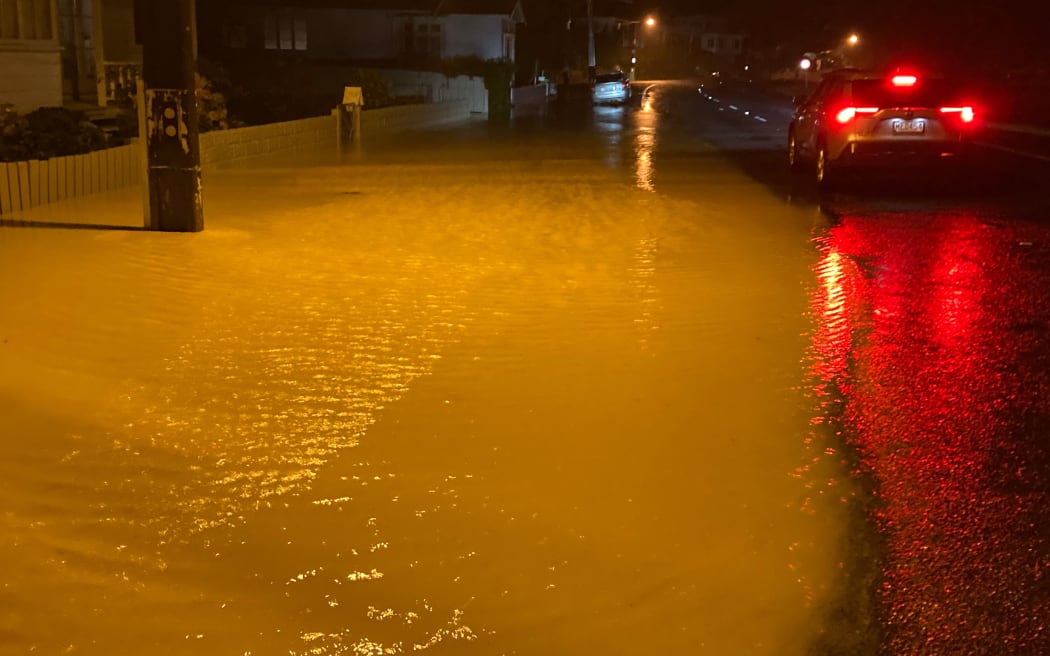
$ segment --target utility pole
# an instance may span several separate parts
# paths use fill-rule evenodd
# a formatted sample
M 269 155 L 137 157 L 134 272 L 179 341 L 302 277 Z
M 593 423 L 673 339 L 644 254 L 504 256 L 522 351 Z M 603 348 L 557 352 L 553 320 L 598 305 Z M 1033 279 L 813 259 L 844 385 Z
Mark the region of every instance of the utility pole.
M 587 0 L 588 34 L 588 72 L 589 80 L 592 81 L 596 78 L 596 61 L 595 42 L 593 16 L 593 0 Z
M 136 0 L 135 7 L 143 33 L 143 90 L 140 133 L 144 138 L 147 156 L 148 200 L 146 227 L 152 230 L 174 232 L 195 232 L 203 230 L 203 217 L 199 137 L 199 115 L 196 100 L 196 23 L 195 0 Z
M 74 70 L 71 76 L 72 95 L 74 100 L 79 102 L 81 100 L 80 83 L 86 69 L 84 51 L 83 19 L 80 0 L 71 0 L 69 7 L 71 14 L 71 21 L 73 44 L 73 52 L 69 60 Z

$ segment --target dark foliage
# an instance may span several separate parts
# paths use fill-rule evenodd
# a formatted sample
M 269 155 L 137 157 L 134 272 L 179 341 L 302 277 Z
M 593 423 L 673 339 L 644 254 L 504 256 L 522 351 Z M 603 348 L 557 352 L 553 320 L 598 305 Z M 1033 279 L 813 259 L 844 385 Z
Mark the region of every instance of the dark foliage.
M 210 81 L 210 90 L 224 101 L 230 127 L 240 124 L 255 125 L 326 115 L 341 102 L 344 86 L 360 86 L 363 90 L 367 108 L 383 107 L 406 101 L 392 98 L 387 81 L 375 72 L 343 65 L 255 59 L 221 63 L 210 61 L 200 62 L 200 72 Z
M 8 105 L 0 109 L 0 125 L 2 129 L 2 140 L 0 144 L 0 160 L 13 161 L 41 159 L 85 153 L 105 148 L 109 145 L 105 134 L 102 130 L 86 119 L 82 113 L 58 107 L 41 108 L 21 117 Z

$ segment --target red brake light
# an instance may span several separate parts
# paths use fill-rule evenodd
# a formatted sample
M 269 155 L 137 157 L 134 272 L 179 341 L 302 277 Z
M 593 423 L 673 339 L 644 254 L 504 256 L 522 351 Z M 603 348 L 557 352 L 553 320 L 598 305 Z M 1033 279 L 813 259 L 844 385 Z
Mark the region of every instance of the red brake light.
M 845 124 L 853 120 L 856 116 L 861 114 L 872 115 L 878 112 L 880 109 L 873 107 L 846 107 L 838 112 L 836 115 L 836 119 L 840 124 Z
M 910 87 L 915 85 L 919 79 L 914 75 L 894 75 L 891 80 L 893 86 L 900 87 Z
M 948 114 L 958 114 L 962 122 L 967 123 L 972 123 L 975 119 L 975 113 L 973 107 L 969 106 L 963 106 L 961 107 L 941 107 L 940 109 L 941 113 Z

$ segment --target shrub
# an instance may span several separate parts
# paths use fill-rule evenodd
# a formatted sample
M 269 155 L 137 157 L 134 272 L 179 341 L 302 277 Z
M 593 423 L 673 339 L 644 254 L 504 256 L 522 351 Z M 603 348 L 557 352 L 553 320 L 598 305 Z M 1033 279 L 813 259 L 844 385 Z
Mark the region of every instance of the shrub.
M 85 153 L 107 147 L 107 138 L 103 131 L 86 119 L 82 113 L 58 107 L 48 107 L 37 109 L 24 116 L 18 115 L 11 106 L 5 105 L 0 110 L 0 122 L 2 126 L 3 138 L 0 148 L 0 159 L 11 161 L 41 159 Z
M 213 89 L 212 84 L 207 78 L 198 73 L 196 77 L 196 92 L 199 116 L 199 128 L 201 132 L 207 132 L 215 130 L 224 130 L 231 128 L 231 123 L 228 117 L 228 111 L 224 94 Z
M 0 108 L 0 161 L 20 161 L 28 158 L 25 140 L 25 135 L 27 128 L 27 123 L 24 117 L 17 112 L 11 104 L 2 104 Z
M 328 114 L 342 100 L 344 86 L 361 86 L 368 109 L 384 107 L 395 103 L 387 81 L 379 72 L 336 64 L 332 64 L 262 60 L 241 60 L 228 63 L 228 68 L 211 62 L 201 65 L 201 72 L 212 81 L 214 89 L 224 95 L 230 116 L 252 125 L 292 120 Z M 230 82 L 230 78 L 238 80 L 236 85 Z

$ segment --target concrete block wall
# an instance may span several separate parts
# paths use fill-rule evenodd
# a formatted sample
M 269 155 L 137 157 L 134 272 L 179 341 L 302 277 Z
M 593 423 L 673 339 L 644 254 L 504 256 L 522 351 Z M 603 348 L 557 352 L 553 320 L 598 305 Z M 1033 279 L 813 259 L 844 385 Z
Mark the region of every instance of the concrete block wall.
M 471 100 L 471 111 L 475 113 L 487 113 L 488 94 L 482 78 L 466 76 L 448 77 L 440 73 L 393 69 L 372 69 L 386 79 L 394 96 L 421 96 L 429 103 L 437 103 L 455 100 Z
M 200 137 L 202 167 L 217 168 L 257 163 L 279 163 L 283 157 L 289 159 L 302 155 L 313 155 L 328 149 L 335 153 L 337 124 L 334 115 L 301 120 L 204 133 Z M 395 135 L 402 132 L 440 126 L 470 119 L 472 115 L 470 98 L 429 104 L 400 106 L 364 111 L 362 115 L 362 140 L 368 140 Z
M 394 135 L 406 131 L 430 128 L 471 119 L 471 101 L 467 99 L 428 104 L 398 106 L 374 110 L 367 110 L 362 113 L 362 138 L 365 142 L 371 139 Z
M 222 167 L 265 162 L 278 162 L 280 158 L 315 153 L 324 148 L 336 149 L 336 120 L 332 115 L 293 121 L 204 133 L 200 137 L 202 167 Z
M 523 86 L 512 89 L 511 99 L 512 104 L 515 108 L 529 106 L 543 106 L 548 102 L 550 95 L 550 86 L 546 84 L 538 84 L 540 85 Z

